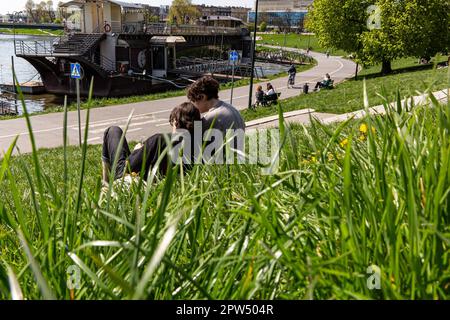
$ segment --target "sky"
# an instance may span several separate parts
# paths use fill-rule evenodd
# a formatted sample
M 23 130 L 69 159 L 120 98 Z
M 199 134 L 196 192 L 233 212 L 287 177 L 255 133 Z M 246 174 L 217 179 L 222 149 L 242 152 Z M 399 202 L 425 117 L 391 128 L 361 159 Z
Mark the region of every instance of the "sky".
M 240 6 L 253 7 L 254 0 L 193 0 L 194 4 L 218 5 L 225 6 Z M 0 13 L 5 14 L 9 12 L 11 13 L 14 11 L 22 11 L 27 0 L 15 0 L 11 1 L 5 0 L 0 0 Z M 153 6 L 166 5 L 170 5 L 173 0 L 122 0 L 120 1 L 135 3 L 142 3 L 149 4 Z M 52 0 L 55 4 L 59 2 L 59 0 Z M 62 2 L 67 2 L 66 0 Z

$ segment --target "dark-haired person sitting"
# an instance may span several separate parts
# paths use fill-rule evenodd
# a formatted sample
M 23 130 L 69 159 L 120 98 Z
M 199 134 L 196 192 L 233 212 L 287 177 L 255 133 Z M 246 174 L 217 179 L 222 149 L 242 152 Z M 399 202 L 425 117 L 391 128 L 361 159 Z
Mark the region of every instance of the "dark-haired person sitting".
M 265 105 L 266 103 L 265 98 L 265 94 L 261 85 L 258 85 L 256 89 L 256 94 L 255 92 L 256 100 L 256 106 Z
M 188 99 L 196 106 L 199 112 L 203 114 L 202 125 L 203 138 L 205 142 L 205 152 L 202 157 L 203 162 L 210 162 L 214 159 L 214 163 L 223 163 L 224 159 L 221 155 L 228 157 L 232 152 L 227 154 L 227 150 L 235 149 L 242 150 L 245 131 L 245 123 L 239 111 L 231 105 L 219 99 L 219 83 L 213 78 L 209 76 L 205 76 L 198 80 L 189 87 L 187 94 Z M 222 147 L 223 153 L 218 152 Z
M 268 82 L 267 87 L 266 97 L 265 97 L 267 102 L 276 102 L 278 99 L 278 95 L 273 86 L 270 82 L 269 84 Z
M 333 80 L 332 80 L 330 75 L 327 73 L 324 77 L 324 78 L 321 82 L 317 82 L 316 87 L 315 85 L 314 91 L 316 91 L 319 89 L 323 88 L 327 88 L 331 89 L 333 85 Z
M 210 129 L 212 124 L 213 124 L 212 128 L 221 130 L 224 135 L 227 129 L 245 129 L 245 123 L 239 111 L 233 106 L 219 99 L 219 83 L 213 78 L 209 76 L 205 76 L 198 80 L 189 87 L 187 94 L 188 99 L 192 102 L 203 115 L 203 122 L 204 130 Z
M 122 129 L 116 126 L 112 126 L 106 130 L 104 134 L 102 155 L 103 171 L 103 181 L 108 183 L 110 178 L 110 172 L 117 153 L 119 158 L 114 173 L 114 178 L 118 179 L 127 174 L 140 174 L 141 170 L 145 170 L 143 177 L 146 181 L 148 175 L 156 164 L 167 146 L 166 140 L 163 134 L 156 134 L 147 139 L 140 147 L 139 144 L 132 153 L 125 137 L 121 151 L 119 148 L 120 140 L 123 134 Z M 186 130 L 193 136 L 195 121 L 201 121 L 201 116 L 199 111 L 192 103 L 186 102 L 174 108 L 171 113 L 169 121 L 173 129 L 173 134 L 167 134 L 167 139 L 172 140 L 176 132 L 182 129 Z M 169 156 L 169 152 L 165 152 L 164 157 L 160 163 L 158 170 L 160 175 L 163 176 L 167 173 L 168 166 L 171 160 Z M 191 155 L 195 155 L 194 146 L 194 139 L 191 137 Z M 173 146 L 181 142 L 177 138 L 176 141 L 172 141 Z

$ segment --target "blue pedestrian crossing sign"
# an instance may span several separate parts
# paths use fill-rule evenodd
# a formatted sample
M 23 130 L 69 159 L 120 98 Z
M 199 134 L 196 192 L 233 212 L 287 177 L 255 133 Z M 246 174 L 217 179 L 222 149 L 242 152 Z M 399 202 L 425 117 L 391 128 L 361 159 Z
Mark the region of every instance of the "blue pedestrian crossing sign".
M 72 79 L 81 79 L 81 67 L 79 63 L 71 63 L 70 65 L 71 75 L 70 75 Z
M 236 51 L 231 51 L 229 55 L 229 60 L 233 62 L 238 61 L 239 59 L 239 53 Z

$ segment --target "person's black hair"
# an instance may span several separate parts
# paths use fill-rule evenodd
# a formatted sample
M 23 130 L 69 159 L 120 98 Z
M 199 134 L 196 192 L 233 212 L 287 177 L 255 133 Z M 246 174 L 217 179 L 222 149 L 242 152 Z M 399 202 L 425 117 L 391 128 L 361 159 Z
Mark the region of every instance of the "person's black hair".
M 201 119 L 200 111 L 190 102 L 185 102 L 174 108 L 171 113 L 169 118 L 169 122 L 171 125 L 175 125 L 177 129 L 186 129 L 190 131 L 194 130 L 194 121 L 200 121 Z
M 195 102 L 202 100 L 202 96 L 206 96 L 207 100 L 218 99 L 219 86 L 220 86 L 217 80 L 210 76 L 204 76 L 198 80 L 189 87 L 187 91 L 187 96 L 190 101 Z

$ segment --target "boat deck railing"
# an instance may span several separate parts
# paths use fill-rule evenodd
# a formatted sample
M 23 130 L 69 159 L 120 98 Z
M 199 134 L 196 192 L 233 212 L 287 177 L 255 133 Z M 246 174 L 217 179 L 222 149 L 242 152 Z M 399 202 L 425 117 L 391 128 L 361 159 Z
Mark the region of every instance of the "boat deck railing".
M 0 100 L 0 116 L 5 115 L 17 115 L 17 108 L 10 103 L 6 101 L 2 100 Z
M 196 25 L 177 25 L 155 24 L 150 24 L 143 27 L 146 34 L 161 35 L 187 35 L 185 36 L 192 35 L 241 35 L 243 31 L 241 28 L 221 27 L 216 27 Z
M 233 67 L 228 60 L 223 60 L 219 59 L 217 60 L 204 58 L 184 57 L 180 57 L 176 62 L 176 69 L 171 72 L 181 72 L 193 74 L 222 74 L 227 76 L 231 76 L 233 71 Z M 245 77 L 251 77 L 251 65 L 249 64 L 239 63 L 234 66 L 234 72 L 236 76 Z M 255 66 L 254 71 L 254 76 L 258 79 L 265 78 L 265 74 L 263 68 L 260 66 Z
M 48 40 L 30 41 L 20 40 L 15 42 L 15 54 L 18 56 L 22 55 L 23 56 L 30 56 L 28 55 L 37 56 L 52 56 L 54 51 L 54 45 L 58 42 L 55 40 Z
M 309 64 L 314 62 L 314 60 L 311 56 L 301 53 L 284 50 L 276 50 L 272 51 L 256 51 L 256 59 L 261 60 L 268 62 L 275 63 L 286 63 L 290 64 L 295 63 L 305 64 Z

